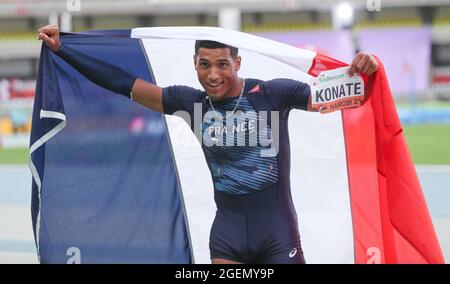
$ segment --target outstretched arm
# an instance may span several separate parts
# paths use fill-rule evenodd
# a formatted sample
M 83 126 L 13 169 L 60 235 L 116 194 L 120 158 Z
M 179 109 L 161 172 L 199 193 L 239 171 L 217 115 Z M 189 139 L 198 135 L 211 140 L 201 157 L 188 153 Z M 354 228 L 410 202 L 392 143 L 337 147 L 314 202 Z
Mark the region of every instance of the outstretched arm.
M 308 100 L 307 111 L 316 112 L 318 112 L 318 109 L 312 106 L 312 100 L 311 95 L 310 93 Z
M 130 74 L 124 70 L 108 63 L 89 56 L 82 53 L 62 44 L 59 37 L 59 30 L 57 26 L 46 26 L 38 29 L 38 39 L 43 40 L 49 48 L 87 78 L 98 85 L 117 93 L 119 93 L 147 107 L 159 112 L 163 112 L 162 93 L 162 89 L 155 85 Z

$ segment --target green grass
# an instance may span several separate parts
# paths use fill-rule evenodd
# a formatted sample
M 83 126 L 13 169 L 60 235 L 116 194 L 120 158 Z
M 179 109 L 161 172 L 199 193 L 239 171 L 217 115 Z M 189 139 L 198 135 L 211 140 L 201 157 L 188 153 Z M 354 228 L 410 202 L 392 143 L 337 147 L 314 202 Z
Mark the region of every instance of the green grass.
M 0 149 L 0 164 L 27 164 L 28 162 L 28 148 L 12 148 L 8 149 Z
M 404 131 L 411 154 L 415 164 L 450 164 L 450 124 L 446 124 L 444 125 L 426 125 L 408 126 L 404 127 Z
M 404 131 L 406 139 L 415 164 L 450 164 L 450 124 L 446 124 L 444 125 L 428 125 L 406 126 L 404 127 Z M 0 149 L 0 164 L 28 164 L 28 148 L 14 148 L 12 149 Z
M 450 109 L 450 101 L 434 101 L 430 102 L 418 102 L 415 107 L 419 109 Z M 409 109 L 412 108 L 412 104 L 410 102 L 404 101 L 402 102 L 397 102 L 396 105 L 399 108 Z

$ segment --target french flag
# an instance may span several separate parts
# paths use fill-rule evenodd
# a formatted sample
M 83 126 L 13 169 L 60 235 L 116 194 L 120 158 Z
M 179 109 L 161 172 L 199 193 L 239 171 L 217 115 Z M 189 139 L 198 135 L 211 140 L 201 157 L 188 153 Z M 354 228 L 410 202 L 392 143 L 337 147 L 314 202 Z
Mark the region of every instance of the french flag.
M 38 255 L 41 263 L 210 263 L 208 242 L 215 211 L 211 176 L 199 143 L 183 119 L 155 112 L 92 83 L 43 45 L 40 59 L 30 143 L 30 168 L 33 175 L 32 196 L 32 218 Z M 364 78 L 371 99 L 361 107 L 324 114 L 295 110 L 290 112 L 289 127 L 291 150 L 291 192 L 297 212 L 302 246 L 307 263 L 445 263 L 442 253 L 402 130 L 383 65 L 379 62 L 380 68 L 370 81 Z M 186 85 L 201 89 L 193 64 L 194 43 L 197 39 L 218 41 L 238 48 L 242 59 L 239 77 L 260 79 L 289 78 L 311 83 L 320 72 L 348 65 L 320 54 L 241 32 L 209 27 L 166 27 L 84 32 L 62 35 L 65 44 L 91 56 L 110 63 L 159 86 Z

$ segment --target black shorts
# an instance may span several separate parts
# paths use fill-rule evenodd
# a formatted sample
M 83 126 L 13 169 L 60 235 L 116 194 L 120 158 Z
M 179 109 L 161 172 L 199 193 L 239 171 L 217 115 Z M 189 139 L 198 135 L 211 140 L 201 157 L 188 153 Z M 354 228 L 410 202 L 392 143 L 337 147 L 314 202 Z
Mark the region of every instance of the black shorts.
M 243 263 L 264 264 L 301 264 L 305 263 L 299 235 L 296 215 L 291 198 L 285 198 L 277 195 L 276 187 L 267 189 L 263 192 L 246 196 L 230 196 L 216 191 L 215 197 L 218 208 L 210 234 L 210 248 L 211 258 L 220 258 Z

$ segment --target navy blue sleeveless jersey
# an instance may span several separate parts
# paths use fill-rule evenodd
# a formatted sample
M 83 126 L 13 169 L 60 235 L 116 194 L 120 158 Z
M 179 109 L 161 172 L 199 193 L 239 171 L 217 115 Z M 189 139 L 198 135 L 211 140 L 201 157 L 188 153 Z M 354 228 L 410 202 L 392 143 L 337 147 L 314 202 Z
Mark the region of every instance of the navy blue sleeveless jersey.
M 289 79 L 276 79 L 268 81 L 253 79 L 246 79 L 242 97 L 234 97 L 211 103 L 206 92 L 185 86 L 171 86 L 163 89 L 163 108 L 165 114 L 173 114 L 178 111 L 184 111 L 190 114 L 192 130 L 198 129 L 202 132 L 198 135 L 214 183 L 214 196 L 218 210 L 211 232 L 210 241 L 211 256 L 243 262 L 262 263 L 304 263 L 297 226 L 297 219 L 290 192 L 290 152 L 288 128 L 288 113 L 293 108 L 306 110 L 311 90 L 307 84 Z M 195 104 L 201 107 L 200 125 L 194 125 L 195 108 Z M 251 226 L 256 226 L 254 231 Z

